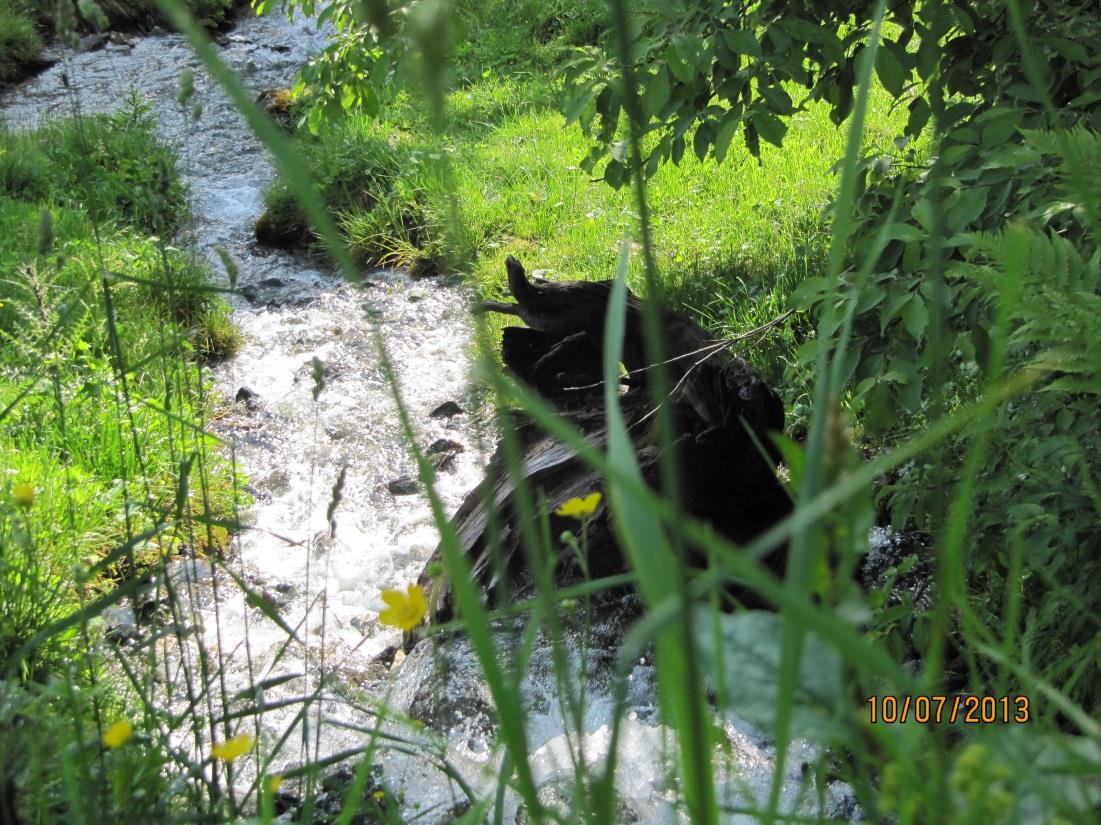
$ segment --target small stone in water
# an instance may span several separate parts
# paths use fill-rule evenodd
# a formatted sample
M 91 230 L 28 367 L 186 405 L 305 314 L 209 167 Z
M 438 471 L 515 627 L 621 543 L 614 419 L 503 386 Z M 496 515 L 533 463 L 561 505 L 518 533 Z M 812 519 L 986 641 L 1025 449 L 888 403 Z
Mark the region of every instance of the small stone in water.
M 243 403 L 248 411 L 254 412 L 260 408 L 261 402 L 259 395 L 250 388 L 246 386 L 242 386 L 236 393 L 235 400 L 238 403 Z
M 451 417 L 460 414 L 464 412 L 463 408 L 453 401 L 446 401 L 434 409 L 429 414 L 429 418 L 438 418 Z
M 465 449 L 463 445 L 455 440 L 444 438 L 440 438 L 433 442 L 427 449 L 427 453 L 430 455 L 441 453 L 456 453 L 461 452 Z
M 395 496 L 416 494 L 418 488 L 417 482 L 407 475 L 388 482 L 387 487 L 390 493 Z

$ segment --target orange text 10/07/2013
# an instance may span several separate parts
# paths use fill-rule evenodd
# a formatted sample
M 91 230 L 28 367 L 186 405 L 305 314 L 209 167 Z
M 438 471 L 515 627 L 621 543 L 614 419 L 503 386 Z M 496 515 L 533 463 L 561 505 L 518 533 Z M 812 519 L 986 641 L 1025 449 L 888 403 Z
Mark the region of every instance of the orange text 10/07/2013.
M 988 696 L 958 694 L 954 695 L 895 695 L 871 696 L 866 700 L 869 707 L 869 719 L 872 724 L 887 724 L 913 722 L 923 723 L 1006 724 L 1025 724 L 1031 720 L 1029 697 L 1024 695 Z

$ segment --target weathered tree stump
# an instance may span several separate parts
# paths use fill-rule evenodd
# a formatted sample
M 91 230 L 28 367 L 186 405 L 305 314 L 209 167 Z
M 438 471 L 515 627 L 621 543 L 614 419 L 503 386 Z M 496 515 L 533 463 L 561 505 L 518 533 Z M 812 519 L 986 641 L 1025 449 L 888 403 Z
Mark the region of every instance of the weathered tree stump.
M 691 320 L 662 309 L 667 373 L 672 389 L 667 399 L 654 398 L 643 332 L 644 300 L 629 294 L 622 361 L 628 372 L 620 401 L 645 479 L 659 489 L 660 455 L 653 411 L 663 400 L 671 404 L 677 433 L 673 449 L 679 472 L 681 500 L 687 511 L 736 543 L 748 542 L 789 513 L 792 501 L 774 473 L 778 455 L 768 435 L 783 430 L 784 412 L 780 399 L 747 362 L 729 353 L 725 342 L 716 340 Z M 605 444 L 602 374 L 602 344 L 605 315 L 613 281 L 571 282 L 529 281 L 519 261 L 507 258 L 508 285 L 516 304 L 488 302 L 480 309 L 519 316 L 529 326 L 504 329 L 501 354 L 508 369 L 548 400 L 599 449 Z M 503 604 L 531 585 L 530 560 L 522 546 L 520 512 L 515 496 L 520 478 L 508 472 L 503 441 L 492 456 L 484 482 L 467 497 L 453 519 L 464 551 L 472 560 L 474 575 L 490 604 Z M 545 502 L 553 542 L 564 529 L 580 533 L 579 522 L 552 514 L 562 503 L 604 487 L 601 477 L 576 458 L 575 452 L 514 412 L 515 443 L 522 458 L 522 479 Z M 584 523 L 586 560 L 564 545 L 554 561 L 557 584 L 620 573 L 626 568 L 603 502 Z M 426 590 L 435 585 L 432 603 L 437 621 L 452 615 L 450 587 L 429 575 L 438 566 L 431 562 L 420 579 Z M 783 548 L 766 557 L 767 564 L 782 573 Z M 756 603 L 751 593 L 737 593 L 742 602 Z

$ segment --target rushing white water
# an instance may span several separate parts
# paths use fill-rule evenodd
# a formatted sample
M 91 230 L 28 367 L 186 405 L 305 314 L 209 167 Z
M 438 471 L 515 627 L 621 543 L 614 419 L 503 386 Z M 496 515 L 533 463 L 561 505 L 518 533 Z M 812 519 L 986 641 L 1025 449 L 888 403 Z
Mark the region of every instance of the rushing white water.
M 216 369 L 216 388 L 232 405 L 214 425 L 248 477 L 254 500 L 232 550 L 231 565 L 255 592 L 265 595 L 295 632 L 294 644 L 229 582 L 203 563 L 178 563 L 168 572 L 178 587 L 192 594 L 183 618 L 193 636 L 169 640 L 168 669 L 159 689 L 167 706 L 178 708 L 191 697 L 212 711 L 260 706 L 260 750 L 273 756 L 268 773 L 363 746 L 383 704 L 426 724 L 427 733 L 390 721 L 381 728 L 415 744 L 414 753 L 383 749 L 376 758 L 405 816 L 435 823 L 462 807 L 463 793 L 436 765 L 444 759 L 480 797 L 495 794 L 500 764 L 490 697 L 471 646 L 461 636 L 436 646 L 423 642 L 394 673 L 376 657 L 401 639 L 376 621 L 380 591 L 414 582 L 439 539 L 423 492 L 394 496 L 388 483 L 414 474 L 389 389 L 379 367 L 372 329 L 379 328 L 423 447 L 445 438 L 465 447 L 439 475 L 439 491 L 450 512 L 481 477 L 485 451 L 471 412 L 431 419 L 427 413 L 447 400 L 475 410 L 466 378 L 470 334 L 466 293 L 460 284 L 435 281 L 415 284 L 400 273 L 371 272 L 366 290 L 344 284 L 311 261 L 256 246 L 252 227 L 262 211 L 262 194 L 274 175 L 269 157 L 178 35 L 159 35 L 89 53 L 69 54 L 57 66 L 0 97 L 0 114 L 9 125 L 28 126 L 45 119 L 116 108 L 133 89 L 155 112 L 162 138 L 178 149 L 195 219 L 182 239 L 221 272 L 213 249 L 223 246 L 237 262 L 243 296 L 231 297 L 235 321 L 246 338 L 240 354 Z M 539 644 L 523 682 L 533 770 L 546 804 L 568 811 L 574 771 L 571 753 L 593 765 L 609 748 L 613 713 L 611 668 L 622 629 L 610 621 L 583 662 L 574 643 L 571 662 L 585 677 L 588 696 L 578 732 L 563 707 L 549 645 Z M 657 722 L 652 667 L 643 660 L 633 668 L 618 752 L 623 822 L 677 822 L 677 790 L 670 780 L 669 731 Z M 304 60 L 323 45 L 325 34 L 308 21 L 269 17 L 244 19 L 228 36 L 220 54 L 254 92 L 286 86 Z M 764 804 L 775 764 L 772 749 L 751 727 L 731 719 L 721 775 L 721 800 L 734 808 Z M 801 764 L 814 756 L 800 749 L 790 760 L 780 806 L 786 811 L 817 812 L 814 785 L 801 777 Z M 192 68 L 201 118 L 176 102 L 180 72 Z M 825 789 L 828 815 L 851 816 L 851 794 L 842 786 Z M 188 689 L 179 675 L 187 662 L 195 671 L 196 644 L 210 655 L 210 670 Z M 333 488 L 343 468 L 345 479 L 333 529 L 326 518 Z M 505 822 L 525 822 L 517 797 L 508 793 Z M 295 698 L 317 693 L 304 729 Z M 314 358 L 325 364 L 325 386 L 314 401 Z M 499 642 L 506 656 L 516 641 L 502 630 Z

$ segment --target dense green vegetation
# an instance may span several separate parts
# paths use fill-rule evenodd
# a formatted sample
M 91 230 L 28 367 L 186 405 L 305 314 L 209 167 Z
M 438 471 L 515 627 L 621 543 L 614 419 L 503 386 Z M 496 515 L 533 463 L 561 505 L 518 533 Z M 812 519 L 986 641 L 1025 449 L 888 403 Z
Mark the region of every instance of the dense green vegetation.
M 86 644 L 97 612 L 141 587 L 150 566 L 181 551 L 220 553 L 227 535 L 216 523 L 232 513 L 233 480 L 228 463 L 201 428 L 213 405 L 202 361 L 230 354 L 238 342 L 225 303 L 206 290 L 209 274 L 190 257 L 166 244 L 187 212 L 172 153 L 156 141 L 148 112 L 133 102 L 114 115 L 65 120 L 28 132 L 0 132 L 0 481 L 0 794 L 10 806 L 17 783 L 28 806 L 40 806 L 37 816 L 52 820 L 51 809 L 74 811 L 89 807 L 107 817 L 123 813 L 134 821 L 163 821 L 164 780 L 155 761 L 131 751 L 91 763 L 86 747 L 121 709 L 118 677 L 109 677 Z M 74 780 L 60 792 L 63 776 Z

